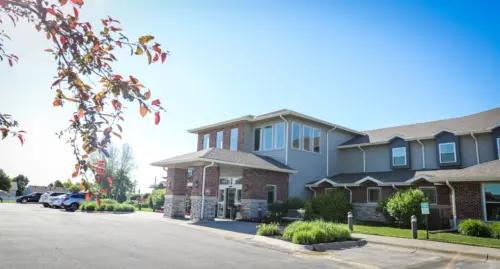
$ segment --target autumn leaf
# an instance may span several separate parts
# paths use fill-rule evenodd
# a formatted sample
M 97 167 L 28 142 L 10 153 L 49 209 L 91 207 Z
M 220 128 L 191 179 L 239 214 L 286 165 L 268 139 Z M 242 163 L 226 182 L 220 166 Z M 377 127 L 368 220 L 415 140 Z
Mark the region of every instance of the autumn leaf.
M 66 4 L 67 2 L 67 0 L 59 0 L 60 5 L 62 6 Z
M 75 16 L 75 20 L 78 20 L 79 16 L 79 13 L 76 7 L 73 7 L 74 12 Z
M 40 25 L 36 25 L 35 27 L 38 32 L 42 31 L 41 30 L 41 26 Z
M 4 128 L 0 129 L 2 132 L 2 140 L 6 138 L 8 134 L 8 129 Z
M 158 61 L 159 57 L 158 53 L 157 55 L 156 53 L 153 59 L 153 63 L 154 62 Z
M 78 100 L 71 98 L 64 98 L 65 100 L 73 102 L 78 102 Z
M 61 105 L 61 101 L 59 99 L 56 99 L 55 101 L 54 99 L 53 106 L 60 106 Z
M 46 52 L 53 52 L 53 50 L 51 49 L 45 49 Z
M 131 75 L 129 76 L 131 81 L 133 84 L 137 84 L 138 83 L 138 79 L 135 78 Z
M 72 173 L 72 178 L 74 178 L 78 176 L 78 171 L 76 171 Z
M 158 53 L 159 54 L 161 54 L 161 49 L 159 48 L 160 46 L 161 45 L 157 43 L 156 42 L 154 46 L 152 46 L 152 49 Z
M 141 36 L 138 40 L 141 45 L 146 45 L 146 44 L 154 39 L 154 37 L 150 35 L 146 35 L 148 36 Z
M 12 67 L 13 65 L 13 63 L 11 59 L 8 60 L 10 66 Z
M 67 42 L 67 40 L 64 36 L 60 36 L 60 42 L 63 44 Z
M 157 99 L 152 101 L 152 105 L 160 105 L 160 101 L 161 100 Z
M 142 117 L 145 117 L 148 112 L 148 110 L 146 106 L 145 105 L 141 103 L 140 106 L 140 113 Z
M 53 83 L 51 87 L 53 87 L 57 85 L 61 82 L 61 79 L 56 80 L 54 83 Z
M 24 144 L 24 140 L 22 136 L 20 135 L 16 136 L 18 137 L 22 145 Z
M 124 78 L 120 75 L 113 75 L 113 78 L 116 80 L 120 80 Z
M 122 127 L 118 124 L 116 124 L 116 125 L 120 131 L 121 133 L 122 131 Z
M 152 57 L 149 51 L 149 50 L 146 49 L 146 53 L 148 58 L 148 64 L 150 65 L 152 62 Z
M 114 133 L 112 134 L 120 138 L 121 139 L 122 139 L 121 135 L 115 132 L 111 132 Z
M 84 114 L 85 112 L 83 108 L 80 108 L 79 113 L 79 117 L 82 118 L 84 117 Z
M 55 16 L 56 16 L 56 11 L 55 13 L 54 9 L 50 8 L 47 8 L 47 12 Z
M 143 49 L 139 47 L 137 47 L 137 49 L 135 53 L 137 55 L 142 55 L 143 53 Z
M 84 1 L 82 0 L 71 0 L 72 3 L 77 5 L 81 5 L 80 6 L 84 4 Z
M 123 30 L 121 28 L 117 28 L 117 27 L 112 26 L 110 27 L 111 31 L 115 32 Z
M 167 57 L 167 53 L 163 52 L 165 53 L 162 53 L 161 57 L 162 61 L 162 63 L 164 63 Z
M 50 33 L 46 33 L 46 37 L 49 41 L 51 37 L 51 34 Z
M 157 112 L 155 114 L 155 124 L 158 125 L 160 121 L 160 114 L 161 113 Z
M 120 47 L 121 49 L 122 47 L 122 43 L 120 41 L 116 41 L 116 45 Z
M 82 155 L 83 160 L 84 159 L 88 158 L 88 155 Z
M 151 95 L 151 93 L 149 89 L 148 90 L 144 95 L 145 99 L 146 100 L 150 99 Z
M 102 23 L 106 26 L 108 26 L 108 21 L 103 19 L 101 19 Z

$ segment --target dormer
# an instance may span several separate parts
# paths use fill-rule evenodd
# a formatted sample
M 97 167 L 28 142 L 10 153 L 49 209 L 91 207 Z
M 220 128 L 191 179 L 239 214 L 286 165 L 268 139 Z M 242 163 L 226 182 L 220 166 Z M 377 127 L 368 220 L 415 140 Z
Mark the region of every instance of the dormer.
M 452 130 L 441 130 L 435 133 L 436 144 L 437 160 L 437 165 L 440 167 L 453 167 L 461 165 L 460 148 L 460 141 L 458 136 L 454 134 Z
M 395 134 L 388 139 L 389 144 L 390 166 L 392 170 L 399 169 L 407 169 L 411 168 L 410 155 L 410 147 L 409 143 L 405 140 L 403 136 L 398 134 Z

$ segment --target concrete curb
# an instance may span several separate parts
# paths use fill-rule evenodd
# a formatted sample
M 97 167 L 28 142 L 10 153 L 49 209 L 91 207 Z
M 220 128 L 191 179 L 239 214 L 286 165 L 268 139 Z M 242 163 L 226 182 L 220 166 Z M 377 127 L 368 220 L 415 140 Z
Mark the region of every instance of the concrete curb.
M 348 241 L 336 242 L 324 243 L 309 245 L 300 245 L 289 242 L 279 239 L 263 236 L 256 235 L 251 239 L 254 241 L 260 242 L 279 247 L 294 251 L 304 252 L 311 251 L 319 251 L 321 252 L 331 250 L 339 250 L 358 247 L 366 245 L 367 241 L 363 239 L 355 241 Z
M 367 241 L 363 239 L 355 241 L 348 241 L 336 242 L 326 243 L 314 244 L 313 247 L 315 251 L 339 250 L 352 248 L 359 247 L 363 246 L 367 244 Z
M 81 213 L 96 214 L 131 214 L 136 212 L 116 212 L 112 211 L 114 212 L 106 211 L 80 211 Z

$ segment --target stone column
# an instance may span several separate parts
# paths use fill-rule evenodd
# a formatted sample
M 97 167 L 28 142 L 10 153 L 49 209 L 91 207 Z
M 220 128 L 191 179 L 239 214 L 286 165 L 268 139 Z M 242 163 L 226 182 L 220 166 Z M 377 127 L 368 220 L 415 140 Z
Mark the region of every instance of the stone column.
M 176 218 L 185 219 L 185 204 L 187 188 L 187 169 L 175 168 L 169 168 L 167 172 L 166 193 L 165 197 L 164 212 L 164 217 L 171 218 Z
M 214 220 L 215 216 L 217 200 L 217 196 L 219 185 L 220 167 L 210 167 L 206 168 L 205 187 L 205 197 L 203 215 L 203 220 L 201 215 L 202 197 L 203 175 L 203 167 L 197 167 L 193 172 L 193 183 L 191 199 L 191 214 L 190 219 L 195 222 L 204 221 L 210 221 Z

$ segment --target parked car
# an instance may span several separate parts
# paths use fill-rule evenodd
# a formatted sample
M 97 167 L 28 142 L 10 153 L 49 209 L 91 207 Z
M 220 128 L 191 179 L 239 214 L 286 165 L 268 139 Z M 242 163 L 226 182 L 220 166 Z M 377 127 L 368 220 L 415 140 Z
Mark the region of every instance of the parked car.
M 66 197 L 67 194 L 60 194 L 62 195 L 54 196 L 50 196 L 48 200 L 49 207 L 54 208 L 60 208 L 61 206 L 61 204 L 56 204 L 57 200 L 62 199 L 65 197 Z
M 78 192 L 80 193 L 74 193 L 70 194 L 63 198 L 62 205 L 67 211 L 76 211 L 79 207 L 81 203 L 85 202 L 86 197 L 85 193 Z M 95 199 L 94 197 L 91 201 L 92 201 L 96 200 Z
M 22 196 L 21 196 L 16 199 L 16 203 L 17 202 L 24 204 L 29 202 L 33 202 L 38 203 L 42 194 L 43 193 L 34 192 L 28 195 Z
M 71 194 L 62 194 L 64 195 L 56 196 L 58 198 L 56 199 L 52 202 L 52 208 L 63 208 L 62 203 L 64 198 L 68 196 L 69 195 Z
M 50 192 L 45 192 L 40 198 L 39 203 L 43 205 L 45 207 L 49 207 L 49 199 L 50 197 L 54 197 L 59 196 L 64 194 L 64 193 L 49 191 Z

